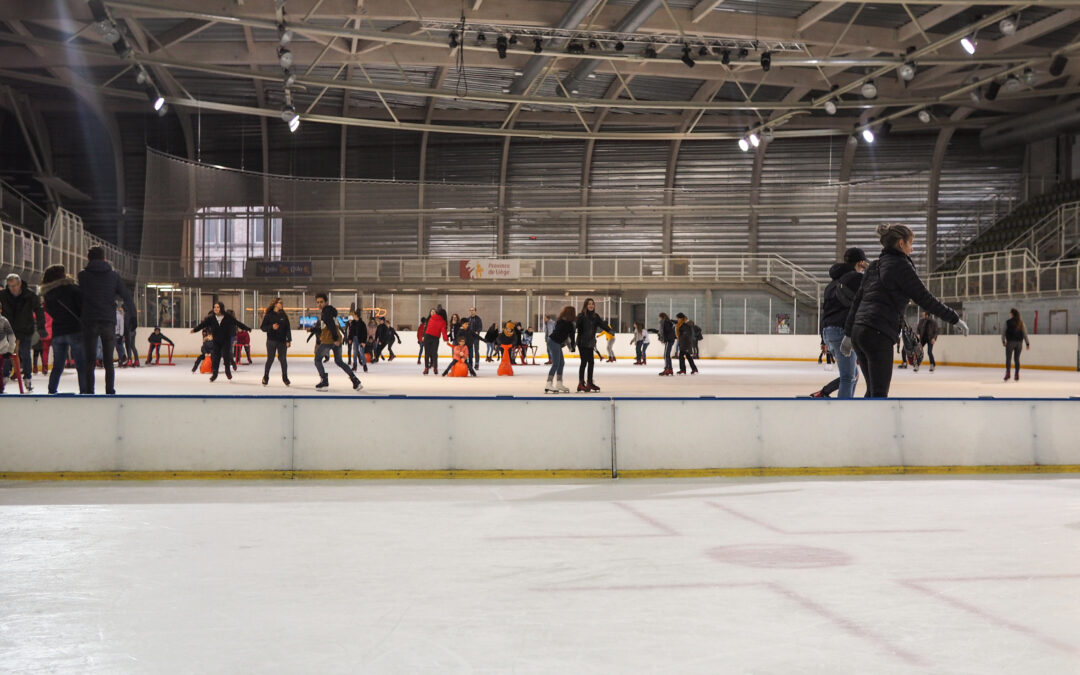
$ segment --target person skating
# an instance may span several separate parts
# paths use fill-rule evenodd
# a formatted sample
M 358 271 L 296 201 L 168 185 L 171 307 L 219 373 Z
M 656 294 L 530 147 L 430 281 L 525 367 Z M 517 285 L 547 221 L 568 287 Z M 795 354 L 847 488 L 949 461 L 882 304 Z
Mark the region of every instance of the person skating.
M 492 323 L 484 335 L 483 340 L 487 345 L 485 362 L 492 362 L 494 355 L 496 355 L 498 351 L 498 346 L 497 342 L 499 334 L 499 331 L 495 323 Z
M 270 371 L 275 359 L 279 362 L 282 375 L 282 381 L 287 386 L 291 385 L 287 373 L 287 351 L 291 344 L 291 324 L 288 316 L 284 309 L 281 298 L 275 298 L 267 308 L 260 325 L 260 330 L 266 333 L 266 345 L 267 355 L 262 382 L 264 386 L 268 385 Z
M 576 343 L 579 349 L 580 360 L 578 392 L 599 392 L 600 388 L 594 383 L 594 353 L 597 342 L 596 335 L 602 330 L 613 333 L 611 326 L 595 312 L 595 301 L 591 298 L 587 298 L 583 305 L 582 310 L 576 319 Z
M 498 336 L 496 340 L 499 348 L 502 352 L 502 357 L 496 373 L 500 376 L 513 376 L 513 352 L 520 343 L 520 336 L 513 321 L 507 321 L 502 332 Z
M 152 333 L 148 338 L 149 345 L 147 358 L 145 363 L 149 365 L 156 355 L 156 363 L 160 363 L 160 355 L 162 343 L 165 342 L 175 347 L 175 343 L 169 338 L 163 334 L 160 327 L 155 326 Z
M 569 393 L 570 389 L 564 386 L 563 379 L 565 360 L 562 350 L 563 346 L 567 346 L 570 352 L 574 352 L 576 348 L 574 336 L 576 312 L 572 306 L 566 306 L 554 322 L 547 336 L 546 345 L 551 366 L 549 370 L 544 393 Z
M 46 336 L 45 313 L 38 295 L 33 292 L 17 274 L 9 274 L 6 278 L 5 288 L 0 291 L 0 311 L 8 320 L 15 335 L 24 389 L 28 392 L 32 391 L 31 379 L 32 357 L 32 337 L 36 332 L 39 338 Z M 12 366 L 9 359 L 4 366 L 9 372 Z
M 436 308 L 431 310 L 427 321 L 424 339 L 425 375 L 429 374 L 438 375 L 438 351 L 441 338 L 444 343 L 450 344 L 447 332 L 447 323 L 444 311 L 440 305 Z
M 480 365 L 479 345 L 483 328 L 482 318 L 477 315 L 475 306 L 469 309 L 468 328 L 471 334 L 469 344 L 470 356 L 474 369 L 478 369 Z
M 448 376 L 453 368 L 459 363 L 464 364 L 467 368 L 469 376 L 476 377 L 476 372 L 473 368 L 469 357 L 468 340 L 467 336 L 463 334 L 459 334 L 456 345 L 453 347 L 451 362 L 443 372 L 442 377 Z M 466 320 L 462 325 L 468 325 Z
M 603 333 L 606 339 L 606 344 L 607 362 L 611 363 L 615 363 L 616 359 L 614 351 L 615 335 L 613 331 Z
M 929 359 L 930 365 L 929 371 L 934 372 L 936 367 L 936 363 L 933 351 L 939 332 L 937 323 L 929 313 L 924 311 L 922 317 L 917 326 L 917 332 L 919 341 Z M 921 367 L 921 358 L 918 364 Z
M 8 362 L 14 358 L 17 351 L 17 343 L 14 332 L 8 319 L 0 312 L 0 368 L 8 367 Z M 4 393 L 6 377 L 0 376 L 0 394 Z M 13 364 L 12 368 L 14 372 Z
M 427 317 L 421 317 L 417 331 L 418 354 L 417 365 L 420 365 L 424 354 L 424 339 L 426 334 L 427 322 Z
M 58 394 L 58 386 L 69 357 L 74 361 L 79 391 L 85 393 L 86 362 L 84 357 L 82 341 L 82 292 L 71 277 L 66 275 L 66 271 L 63 265 L 53 265 L 44 270 L 40 290 L 45 310 L 53 317 L 52 324 L 53 338 L 51 344 L 53 352 L 53 366 L 49 379 L 48 390 L 50 394 Z
M 862 248 L 852 247 L 845 251 L 843 261 L 832 265 L 829 271 L 831 280 L 823 294 L 820 329 L 823 342 L 837 363 L 838 377 L 811 396 L 817 398 L 829 397 L 832 391 L 839 391 L 838 399 L 853 399 L 858 379 L 858 366 L 854 354 L 843 355 L 841 349 L 848 312 L 856 294 L 861 286 L 864 272 L 870 264 Z
M 1020 356 L 1023 344 L 1030 351 L 1030 344 L 1025 325 L 1017 309 L 1013 307 L 1010 311 L 1010 318 L 1006 321 L 1002 334 L 1002 343 L 1006 350 L 1006 371 L 1004 381 L 1010 381 L 1010 362 L 1015 362 L 1015 374 L 1014 378 L 1017 382 L 1020 378 Z
M 251 365 L 253 362 L 251 358 L 251 351 L 250 346 L 251 342 L 250 333 L 246 330 L 241 329 L 237 331 L 236 339 L 235 360 L 239 366 L 241 354 L 246 354 L 247 360 L 247 365 Z
M 351 314 L 352 319 L 346 323 L 346 337 L 349 347 L 349 364 L 354 373 L 359 366 L 364 372 L 368 371 L 366 352 L 366 346 L 368 338 L 367 325 L 355 310 Z
M 362 390 L 361 382 L 342 358 L 342 335 L 338 325 L 338 312 L 328 301 L 328 295 L 319 292 L 316 296 L 316 304 L 320 311 L 319 321 L 311 329 L 312 333 L 318 335 L 318 344 L 316 348 L 314 362 L 321 381 L 315 386 L 318 391 L 326 391 L 329 387 L 328 376 L 323 366 L 324 358 L 332 354 L 336 365 L 349 377 L 354 391 Z
M 695 340 L 694 329 L 694 324 L 685 314 L 680 312 L 676 316 L 677 321 L 675 327 L 676 335 L 680 349 L 679 356 L 680 369 L 678 375 L 687 375 L 686 363 L 688 360 L 691 370 L 691 375 L 699 373 L 694 361 L 694 344 Z
M 389 322 L 386 322 L 386 337 L 387 361 L 393 361 L 396 357 L 393 350 L 393 346 L 395 342 L 401 343 L 401 339 L 396 330 Z
M 126 320 L 125 313 L 122 307 L 117 307 L 115 317 L 114 339 L 117 358 L 117 367 L 122 368 L 127 368 L 130 364 L 126 351 L 125 338 L 124 339 Z
M 115 374 L 112 357 L 115 350 L 116 300 L 121 298 L 127 316 L 136 317 L 136 310 L 131 292 L 105 259 L 104 248 L 95 246 L 88 249 L 86 266 L 78 274 L 78 282 L 83 294 L 83 349 L 88 363 L 86 380 L 87 394 L 94 395 L 95 383 L 95 372 L 90 362 L 96 352 L 99 339 L 102 347 L 102 360 L 105 371 L 106 394 L 115 395 Z
M 658 339 L 664 346 L 664 369 L 658 374 L 661 376 L 669 376 L 673 375 L 673 367 L 671 354 L 676 342 L 676 337 L 674 325 L 667 313 L 661 312 L 658 316 L 658 328 L 657 333 Z
M 903 312 L 909 301 L 913 300 L 922 308 L 956 326 L 966 336 L 968 327 L 955 311 L 943 304 L 926 289 L 919 277 L 910 256 L 913 250 L 914 233 L 905 225 L 881 225 L 876 229 L 883 248 L 880 257 L 869 266 L 848 313 L 845 325 L 845 337 L 841 345 L 841 353 L 848 357 L 854 349 L 867 386 L 868 396 L 872 398 L 888 398 L 893 371 L 892 362 L 893 349 L 900 334 Z
M 646 353 L 649 343 L 648 333 L 641 322 L 633 322 L 634 330 L 631 342 L 635 349 L 635 360 L 634 365 L 646 365 Z
M 202 330 L 202 343 L 199 356 L 198 354 L 192 368 L 191 372 L 195 373 L 199 371 L 207 356 L 212 356 L 213 352 L 213 334 L 208 330 Z
M 231 380 L 234 367 L 232 341 L 238 327 L 250 331 L 250 328 L 241 322 L 231 313 L 227 312 L 222 302 L 216 300 L 212 307 L 212 313 L 189 331 L 193 333 L 208 329 L 212 336 L 212 371 L 210 382 L 216 381 L 222 360 L 224 360 L 226 378 Z

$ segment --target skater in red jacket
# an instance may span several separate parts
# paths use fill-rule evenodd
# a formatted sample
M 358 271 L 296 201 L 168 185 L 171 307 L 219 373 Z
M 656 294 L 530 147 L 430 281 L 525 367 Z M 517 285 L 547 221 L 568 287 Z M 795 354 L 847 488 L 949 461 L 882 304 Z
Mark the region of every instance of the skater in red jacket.
M 443 342 L 450 344 L 447 332 L 447 321 L 444 311 L 440 305 L 436 308 L 431 310 L 427 321 L 423 344 L 425 363 L 424 374 L 438 375 L 438 360 L 439 338 L 441 337 Z

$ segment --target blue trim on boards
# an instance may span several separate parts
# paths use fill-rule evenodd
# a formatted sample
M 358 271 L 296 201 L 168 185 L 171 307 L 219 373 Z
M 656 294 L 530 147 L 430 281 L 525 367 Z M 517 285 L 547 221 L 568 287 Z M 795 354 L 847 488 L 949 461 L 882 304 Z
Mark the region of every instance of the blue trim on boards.
M 466 400 L 495 401 L 653 401 L 706 402 L 743 401 L 804 401 L 811 402 L 830 401 L 837 404 L 841 399 L 816 399 L 805 396 L 787 397 L 727 397 L 708 395 L 689 397 L 624 396 L 566 395 L 526 396 L 500 395 L 478 396 L 404 395 L 400 394 L 378 395 L 357 394 L 349 395 L 327 394 L 290 395 L 223 395 L 167 394 L 126 394 L 85 396 L 68 393 L 64 394 L 22 394 L 16 398 L 49 399 L 63 399 L 76 398 L 80 400 L 141 399 L 260 400 L 402 400 L 445 400 L 449 401 Z M 1052 398 L 1018 398 L 983 396 L 965 398 L 897 397 L 882 399 L 869 399 L 858 397 L 846 400 L 850 402 L 926 401 L 947 402 L 1080 402 L 1080 396 Z

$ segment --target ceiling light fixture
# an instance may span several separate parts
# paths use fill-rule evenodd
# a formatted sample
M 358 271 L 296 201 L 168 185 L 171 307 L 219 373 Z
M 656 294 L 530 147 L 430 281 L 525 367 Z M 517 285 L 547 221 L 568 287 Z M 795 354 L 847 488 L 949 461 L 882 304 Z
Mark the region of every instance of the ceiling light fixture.
M 966 53 L 970 55 L 974 55 L 977 48 L 977 41 L 973 33 L 971 36 L 965 36 L 960 40 L 960 44 Z
M 837 112 L 837 103 L 832 99 L 828 99 L 824 104 L 824 108 L 825 112 L 829 115 L 835 115 Z
M 751 132 L 748 137 L 750 144 L 755 148 L 759 147 L 761 141 L 759 136 L 755 132 Z
M 862 131 L 862 137 L 866 143 L 870 144 L 874 143 L 875 139 L 874 132 L 869 128 L 867 128 Z
M 279 59 L 280 66 L 284 69 L 290 68 L 293 65 L 294 59 L 292 52 L 288 49 L 284 47 L 279 47 L 277 54 Z
M 500 59 L 505 59 L 507 56 L 508 42 L 508 38 L 503 35 L 499 35 L 496 40 L 496 48 L 498 55 Z
M 898 72 L 901 79 L 906 82 L 910 82 L 914 79 L 916 72 L 915 66 L 913 62 L 906 62 L 899 67 Z
M 1006 36 L 1010 36 L 1016 33 L 1018 25 L 1018 15 L 1013 15 L 1004 18 L 999 22 L 998 26 L 1001 33 Z
M 749 143 L 746 138 L 739 138 L 738 145 L 741 151 L 746 152 L 749 150 Z
M 766 51 L 761 54 L 760 63 L 761 67 L 764 72 L 769 72 L 771 68 L 771 52 Z
M 874 99 L 878 94 L 878 90 L 873 80 L 869 80 L 863 84 L 860 90 L 863 97 L 867 99 Z
M 695 62 L 691 55 L 691 50 L 688 45 L 684 45 L 682 50 L 682 54 L 680 59 L 687 67 L 692 68 L 695 66 Z
M 924 124 L 928 124 L 931 120 L 931 115 L 927 110 L 923 109 L 918 112 L 918 120 Z

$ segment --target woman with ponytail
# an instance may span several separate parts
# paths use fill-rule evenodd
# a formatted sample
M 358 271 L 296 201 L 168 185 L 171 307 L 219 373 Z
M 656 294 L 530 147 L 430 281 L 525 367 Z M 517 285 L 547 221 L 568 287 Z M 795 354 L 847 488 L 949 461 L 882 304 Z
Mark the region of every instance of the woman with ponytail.
M 968 327 L 955 311 L 945 305 L 932 295 L 922 282 L 910 257 L 913 250 L 914 234 L 909 227 L 898 225 L 879 225 L 877 232 L 883 248 L 879 258 L 870 265 L 849 310 L 845 325 L 845 335 L 841 347 L 841 353 L 848 357 L 854 348 L 867 385 L 867 398 L 887 398 L 891 384 L 894 348 L 899 339 L 904 311 L 909 301 L 913 301 L 928 312 L 957 327 L 966 336 Z
M 1004 380 L 1008 382 L 1011 378 L 1011 362 L 1015 362 L 1015 380 L 1019 381 L 1020 371 L 1020 353 L 1024 345 L 1030 350 L 1030 344 L 1024 323 L 1017 308 L 1011 308 L 1010 317 L 1006 322 L 1002 335 L 1002 343 L 1006 350 L 1006 372 Z

